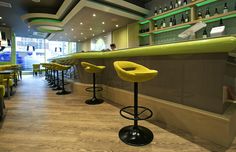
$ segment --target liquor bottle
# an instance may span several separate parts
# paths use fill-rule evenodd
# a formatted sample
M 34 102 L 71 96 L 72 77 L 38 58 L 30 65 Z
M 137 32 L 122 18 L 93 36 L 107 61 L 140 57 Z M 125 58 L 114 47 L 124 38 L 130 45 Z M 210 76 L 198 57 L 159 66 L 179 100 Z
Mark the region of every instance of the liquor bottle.
M 187 5 L 187 0 L 184 0 L 183 3 L 184 6 Z
M 186 15 L 185 18 L 185 23 L 189 22 L 190 20 L 189 16 L 189 12 L 187 10 L 185 14 Z
M 169 10 L 172 10 L 174 8 L 173 3 L 171 0 L 170 3 Z
M 181 22 L 182 23 L 186 22 L 185 21 L 184 15 L 182 13 Z
M 164 9 L 163 13 L 164 12 L 168 11 L 168 9 L 166 5 L 165 5 Z
M 161 5 L 159 9 L 159 14 L 163 13 Z
M 155 22 L 154 29 L 155 30 L 159 29 L 158 28 L 157 22 Z
M 225 3 L 223 13 L 228 13 L 228 8 L 227 3 Z
M 202 38 L 207 38 L 208 36 L 206 28 L 205 28 L 203 32 Z
M 182 4 L 182 0 L 178 0 L 178 6 L 180 7 Z
M 173 22 L 172 18 L 170 18 L 169 27 L 172 27 L 173 26 Z
M 207 8 L 205 16 L 205 18 L 209 18 L 210 17 L 210 13 L 209 8 Z
M 173 19 L 173 26 L 175 26 L 177 24 L 176 19 L 174 14 Z
M 214 15 L 218 15 L 219 13 L 217 8 L 215 8 L 215 12 Z
M 224 26 L 223 19 L 221 17 L 219 26 Z
M 164 18 L 163 21 L 162 27 L 165 28 L 166 26 L 166 22 Z
M 156 16 L 158 14 L 157 7 L 155 7 L 154 16 Z
M 198 15 L 198 19 L 202 19 L 202 13 L 200 9 L 199 8 Z
M 179 7 L 178 2 L 177 0 L 176 0 L 175 4 L 175 8 L 178 8 Z

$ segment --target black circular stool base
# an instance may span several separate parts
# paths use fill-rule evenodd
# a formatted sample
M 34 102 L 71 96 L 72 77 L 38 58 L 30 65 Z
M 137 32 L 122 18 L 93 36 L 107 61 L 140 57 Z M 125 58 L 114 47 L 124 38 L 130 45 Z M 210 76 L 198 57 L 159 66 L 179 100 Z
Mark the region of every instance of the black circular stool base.
M 135 129 L 133 125 L 129 126 L 127 126 L 123 128 L 119 131 L 119 138 L 125 143 L 129 145 L 136 146 L 143 146 L 149 144 L 153 139 L 153 133 L 149 129 L 142 126 L 135 127 Z
M 62 91 L 55 93 L 58 95 L 64 95 L 72 93 L 71 92 L 63 90 Z
M 57 87 L 52 89 L 53 91 L 62 90 L 62 88 L 61 87 Z
M 85 103 L 90 105 L 94 105 L 103 103 L 103 100 L 102 99 L 92 98 L 93 99 L 86 100 Z

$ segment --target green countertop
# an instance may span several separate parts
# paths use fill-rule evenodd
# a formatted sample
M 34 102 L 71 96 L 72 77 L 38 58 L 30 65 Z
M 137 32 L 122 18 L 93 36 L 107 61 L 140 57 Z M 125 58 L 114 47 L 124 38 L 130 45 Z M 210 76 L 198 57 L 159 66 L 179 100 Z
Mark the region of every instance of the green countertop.
M 192 54 L 213 53 L 221 53 L 226 52 L 224 53 L 236 51 L 236 37 L 231 36 L 229 37 L 225 37 L 209 39 L 193 41 L 184 42 L 168 44 L 160 45 L 149 46 L 143 47 L 126 49 L 113 51 L 103 52 L 87 52 L 70 54 L 51 59 L 52 61 L 63 60 L 71 59 L 100 58 L 109 58 L 130 57 L 150 56 L 167 55 L 173 55 L 188 54 Z

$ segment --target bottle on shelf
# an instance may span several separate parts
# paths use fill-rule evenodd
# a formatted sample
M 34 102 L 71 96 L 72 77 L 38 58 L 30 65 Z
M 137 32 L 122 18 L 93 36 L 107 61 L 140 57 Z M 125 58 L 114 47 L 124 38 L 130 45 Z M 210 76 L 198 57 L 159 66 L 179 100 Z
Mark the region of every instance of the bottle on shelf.
M 170 3 L 169 10 L 172 10 L 174 7 L 173 2 L 171 0 Z
M 184 0 L 183 2 L 183 6 L 187 5 L 188 1 L 187 3 L 187 0 Z
M 173 25 L 173 20 L 174 19 L 170 18 L 169 27 L 172 27 Z
M 215 8 L 215 12 L 214 15 L 218 15 L 219 14 L 218 9 L 219 8 Z
M 166 26 L 166 22 L 164 18 L 163 21 L 162 28 L 165 28 Z
M 175 26 L 177 24 L 175 14 L 173 17 L 173 26 Z
M 162 7 L 160 6 L 159 10 L 159 14 L 163 13 Z
M 183 15 L 182 13 L 181 19 L 181 23 L 185 23 L 184 13 Z
M 178 2 L 178 0 L 176 0 L 175 4 L 175 8 L 178 8 L 179 7 Z
M 205 18 L 209 18 L 210 16 L 210 11 L 208 7 L 206 10 Z
M 224 26 L 223 19 L 221 17 L 219 26 Z
M 157 30 L 158 28 L 157 21 L 156 21 L 154 26 L 154 30 Z
M 154 14 L 155 17 L 158 13 L 157 8 L 158 7 L 155 7 Z
M 178 6 L 180 7 L 182 4 L 182 0 L 178 0 Z
M 206 27 L 203 32 L 202 38 L 207 38 L 208 36 Z
M 186 15 L 185 18 L 185 23 L 189 22 L 190 21 L 189 12 L 187 10 L 185 14 Z
M 224 5 L 223 13 L 228 13 L 228 7 L 226 2 Z
M 199 8 L 198 13 L 198 19 L 202 19 L 202 12 Z
M 169 11 L 168 10 L 167 5 L 165 5 L 163 12 Z

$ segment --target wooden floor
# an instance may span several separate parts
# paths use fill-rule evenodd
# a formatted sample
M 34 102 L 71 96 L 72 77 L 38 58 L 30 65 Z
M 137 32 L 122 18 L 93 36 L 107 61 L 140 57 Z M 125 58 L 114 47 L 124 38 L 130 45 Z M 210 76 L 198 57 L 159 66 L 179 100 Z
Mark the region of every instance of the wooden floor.
M 0 152 L 193 152 L 216 151 L 226 151 L 230 152 L 236 151 L 236 141 L 228 150 L 222 147 L 209 142 L 174 129 L 166 128 L 162 123 L 153 124 L 146 121 L 140 123 L 153 131 L 155 137 L 152 143 L 146 146 L 138 147 L 129 146 L 121 142 L 118 137 L 119 128 L 133 123 L 122 118 L 119 114 L 119 108 L 107 103 L 95 106 L 89 106 L 84 103 L 85 97 L 81 97 L 73 95 L 57 96 L 54 91 L 48 88 L 46 81 L 42 78 L 34 78 L 31 76 L 24 76 L 17 89 L 17 93 L 9 100 L 5 99 L 7 110 L 8 108 L 6 119 L 1 123 L 0 134 Z

